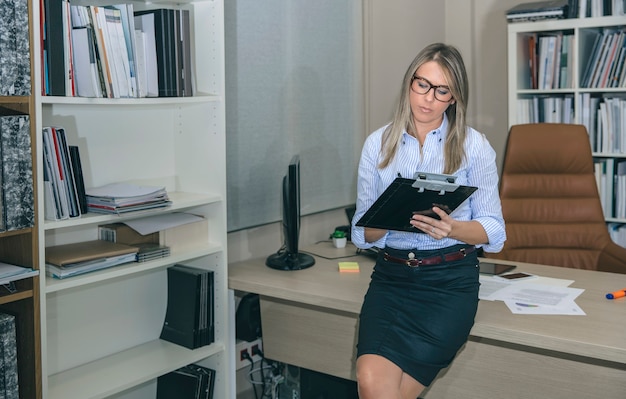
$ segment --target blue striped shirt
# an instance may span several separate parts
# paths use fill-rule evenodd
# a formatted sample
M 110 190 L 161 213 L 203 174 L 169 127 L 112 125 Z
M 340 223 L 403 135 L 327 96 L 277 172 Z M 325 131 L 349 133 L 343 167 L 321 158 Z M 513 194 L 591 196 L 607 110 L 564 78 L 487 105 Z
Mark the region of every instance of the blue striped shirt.
M 382 161 L 381 148 L 381 140 L 385 127 L 379 129 L 371 134 L 366 140 L 363 147 L 358 171 L 356 212 L 354 216 L 351 237 L 354 244 L 360 248 L 369 248 L 373 246 L 383 248 L 387 245 L 397 249 L 414 249 L 423 250 L 438 249 L 462 243 L 452 238 L 437 240 L 426 234 L 397 231 L 390 231 L 378 241 L 370 243 L 365 242 L 363 227 L 358 227 L 354 225 L 397 176 L 412 178 L 415 172 L 443 173 L 444 164 L 443 153 L 448 121 L 444 113 L 443 122 L 439 128 L 429 133 L 426 137 L 421 154 L 418 140 L 405 131 L 395 157 L 386 168 L 380 169 L 376 166 Z M 475 186 L 479 189 L 450 215 L 455 219 L 462 221 L 476 220 L 482 225 L 488 235 L 488 243 L 481 245 L 486 252 L 498 252 L 502 249 L 506 236 L 498 188 L 498 177 L 495 152 L 484 135 L 469 127 L 464 145 L 466 156 L 456 174 L 456 184 Z

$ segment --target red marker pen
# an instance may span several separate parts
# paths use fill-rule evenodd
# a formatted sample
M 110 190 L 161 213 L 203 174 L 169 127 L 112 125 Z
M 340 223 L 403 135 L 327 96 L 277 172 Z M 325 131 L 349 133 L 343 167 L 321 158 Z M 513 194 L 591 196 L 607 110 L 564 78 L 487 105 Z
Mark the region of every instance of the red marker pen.
M 624 297 L 626 296 L 626 288 L 610 293 L 606 294 L 606 298 L 609 299 L 615 299 L 619 298 Z

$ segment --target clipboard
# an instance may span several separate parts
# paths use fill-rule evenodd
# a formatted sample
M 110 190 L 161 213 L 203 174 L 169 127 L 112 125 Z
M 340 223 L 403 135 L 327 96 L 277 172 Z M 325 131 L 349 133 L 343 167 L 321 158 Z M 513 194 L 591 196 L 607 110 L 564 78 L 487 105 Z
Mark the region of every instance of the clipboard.
M 417 172 L 412 179 L 399 177 L 394 180 L 356 224 L 358 226 L 419 233 L 424 233 L 420 230 L 415 228 L 409 223 L 413 214 L 420 213 L 436 219 L 441 219 L 432 210 L 432 206 L 437 206 L 449 214 L 451 213 L 477 190 L 477 187 L 455 184 L 456 177 L 452 175 L 447 175 Z

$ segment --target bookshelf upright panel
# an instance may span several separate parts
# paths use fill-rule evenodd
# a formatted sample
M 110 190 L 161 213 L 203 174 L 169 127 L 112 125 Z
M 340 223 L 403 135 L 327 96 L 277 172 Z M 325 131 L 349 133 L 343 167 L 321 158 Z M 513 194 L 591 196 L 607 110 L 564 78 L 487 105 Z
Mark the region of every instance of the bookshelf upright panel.
M 4 124 L 8 115 L 15 115 L 28 123 L 21 133 L 28 137 L 28 142 L 22 140 L 20 150 L 29 164 L 28 171 L 32 180 L 19 182 L 23 189 L 28 188 L 30 194 L 21 198 L 15 198 L 7 193 L 7 174 L 14 177 L 18 171 L 8 169 L 9 162 L 2 161 L 0 171 L 3 176 L 1 209 L 2 213 L 0 233 L 0 262 L 39 270 L 38 216 L 34 203 L 38 198 L 35 184 L 37 163 L 34 147 L 38 114 L 33 93 L 34 70 L 33 66 L 36 19 L 30 1 L 19 1 L 5 2 L 2 7 L 3 16 L 0 25 L 0 33 L 3 37 L 0 47 L 0 60 L 3 67 L 0 77 L 0 108 L 2 108 L 2 141 L 1 146 L 8 156 L 17 149 L 14 142 L 7 140 L 7 136 L 14 137 L 15 132 L 9 129 L 10 125 Z M 15 345 L 17 356 L 16 363 L 6 361 L 11 348 L 4 347 L 2 366 L 3 379 L 15 370 L 12 366 L 17 365 L 17 386 L 3 386 L 9 393 L 1 392 L 2 397 L 15 394 L 10 388 L 18 389 L 20 399 L 37 399 L 42 397 L 41 367 L 40 298 L 40 286 L 39 275 L 0 284 L 0 312 L 15 316 Z M 19 226 L 7 221 L 7 209 L 28 209 L 28 223 Z
M 196 363 L 216 370 L 214 398 L 235 398 L 230 385 L 234 371 L 232 359 L 233 336 L 229 313 L 230 302 L 227 286 L 224 58 L 223 0 L 203 0 L 175 2 L 132 2 L 135 11 L 162 8 L 188 10 L 190 16 L 191 54 L 195 84 L 195 95 L 182 97 L 119 98 L 93 98 L 43 95 L 42 79 L 44 66 L 40 56 L 35 59 L 36 78 L 35 107 L 41 116 L 37 121 L 36 132 L 47 126 L 63 126 L 71 144 L 79 147 L 86 188 L 96 187 L 115 182 L 128 182 L 165 187 L 172 202 L 171 207 L 116 215 L 88 213 L 76 218 L 55 221 L 42 219 L 34 235 L 39 241 L 38 261 L 45 272 L 45 249 L 49 246 L 98 239 L 98 225 L 132 220 L 163 213 L 187 212 L 202 216 L 207 220 L 207 233 L 179 248 L 172 248 L 171 256 L 140 263 L 131 263 L 60 280 L 43 275 L 40 283 L 42 328 L 43 396 L 50 399 L 85 398 L 153 399 L 156 395 L 156 378 L 191 363 Z M 215 342 L 193 350 L 159 339 L 167 308 L 167 268 L 177 262 L 214 271 Z M 43 158 L 42 137 L 36 134 L 37 159 Z M 41 31 L 37 29 L 36 55 L 41 51 Z M 45 204 L 42 195 L 37 202 L 37 209 L 43 215 Z M 112 3 L 84 0 L 80 5 L 101 5 Z M 42 12 L 39 1 L 31 0 L 38 15 Z M 41 177 L 37 179 L 37 187 L 42 191 L 44 183 Z M 38 165 L 38 176 L 43 176 L 42 166 Z
M 509 102 L 508 113 L 509 127 L 515 124 L 537 122 L 554 122 L 584 124 L 587 128 L 597 171 L 598 185 L 606 220 L 611 229 L 623 229 L 626 222 L 626 128 L 626 24 L 624 16 L 606 16 L 593 18 L 581 18 L 512 23 L 508 23 L 508 70 Z M 529 40 L 552 35 L 571 36 L 570 57 L 562 56 L 566 64 L 563 70 L 569 77 L 568 83 L 547 88 L 531 86 L 532 59 L 529 55 Z M 607 57 L 596 57 L 596 40 L 607 44 Z M 537 64 L 550 62 L 549 58 L 538 53 Z

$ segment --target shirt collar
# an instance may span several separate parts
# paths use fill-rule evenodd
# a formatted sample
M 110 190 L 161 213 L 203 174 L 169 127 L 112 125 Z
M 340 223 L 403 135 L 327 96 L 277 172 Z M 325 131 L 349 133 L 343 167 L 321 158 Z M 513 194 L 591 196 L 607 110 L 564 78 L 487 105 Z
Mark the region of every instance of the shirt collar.
M 448 118 L 446 113 L 444 111 L 442 122 L 440 126 L 429 133 L 430 134 L 435 134 L 435 135 L 439 134 L 443 137 L 442 138 L 446 136 L 448 129 L 448 125 L 449 123 Z M 403 134 L 406 136 L 412 136 L 408 134 L 409 133 L 405 130 Z

